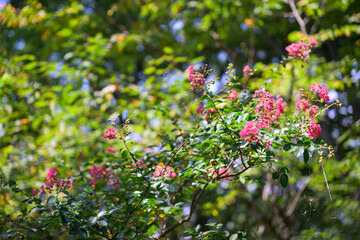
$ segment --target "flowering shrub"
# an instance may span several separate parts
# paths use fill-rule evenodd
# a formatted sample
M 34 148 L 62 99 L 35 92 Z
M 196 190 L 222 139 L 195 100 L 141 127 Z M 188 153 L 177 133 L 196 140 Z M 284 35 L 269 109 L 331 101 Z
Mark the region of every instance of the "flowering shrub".
M 249 78 L 255 77 L 256 69 L 245 66 L 242 77 L 231 74 L 225 88 L 215 94 L 208 89 L 213 80 L 205 80 L 211 70 L 204 69 L 198 73 L 190 65 L 189 74 L 190 89 L 200 95 L 200 104 L 193 116 L 199 122 L 194 131 L 177 135 L 172 138 L 164 138 L 164 148 L 160 151 L 143 149 L 131 150 L 132 141 L 127 130 L 129 120 L 119 124 L 114 118 L 109 120 L 112 127 L 105 130 L 104 138 L 109 140 L 103 148 L 112 153 L 113 161 L 104 161 L 98 168 L 95 164 L 88 170 L 80 169 L 81 175 L 74 177 L 79 184 L 75 188 L 69 188 L 75 184 L 69 180 L 58 179 L 58 169 L 49 169 L 47 180 L 41 191 L 51 194 L 48 198 L 43 194 L 28 197 L 23 201 L 33 206 L 29 213 L 38 213 L 41 217 L 35 219 L 19 216 L 11 227 L 15 230 L 9 233 L 7 237 L 40 236 L 43 231 L 49 231 L 49 225 L 68 232 L 73 236 L 96 239 L 146 239 L 150 238 L 161 239 L 190 220 L 205 191 L 221 181 L 243 181 L 242 175 L 247 172 L 247 180 L 252 180 L 250 169 L 267 168 L 283 188 L 288 185 L 288 169 L 276 157 L 280 151 L 290 151 L 307 162 L 310 156 L 319 156 L 323 165 L 325 153 L 332 157 L 332 151 L 330 147 L 318 141 L 317 137 L 321 135 L 321 128 L 317 121 L 318 114 L 340 102 L 336 101 L 329 105 L 323 105 L 330 100 L 326 88 L 316 83 L 308 90 L 302 90 L 301 98 L 293 105 L 297 109 L 293 113 L 280 95 L 274 96 L 265 90 L 265 86 L 251 92 L 248 88 Z M 290 45 L 286 49 L 291 57 L 307 63 L 311 47 L 317 44 L 311 37 L 308 43 L 302 42 Z M 201 232 L 199 228 L 183 230 L 184 236 L 226 238 L 231 235 L 219 225 L 213 226 L 213 231 Z M 3 180 L 3 184 L 9 186 L 16 192 L 24 192 L 17 188 L 15 182 Z M 229 238 L 234 239 L 238 236 L 246 237 L 240 229 Z M 25 223 L 32 226 L 31 230 L 24 230 L 20 227 Z M 117 144 L 117 150 L 107 144 Z M 229 73 L 234 72 L 230 64 Z M 186 205 L 189 211 L 185 214 Z M 85 157 L 81 154 L 83 162 Z

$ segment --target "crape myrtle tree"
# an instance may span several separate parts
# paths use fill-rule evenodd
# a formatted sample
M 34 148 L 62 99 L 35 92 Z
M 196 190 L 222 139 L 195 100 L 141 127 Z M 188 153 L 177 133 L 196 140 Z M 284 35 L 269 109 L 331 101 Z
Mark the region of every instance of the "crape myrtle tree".
M 302 96 L 315 82 L 330 89 L 330 104 L 339 98 L 343 106 L 330 109 L 314 118 L 322 129 L 318 138 L 333 146 L 335 156 L 324 167 L 332 198 L 331 202 L 321 166 L 312 160 L 304 164 L 303 155 L 291 144 L 289 151 L 275 151 L 276 159 L 286 164 L 289 186 L 281 188 L 280 178 L 273 179 L 272 170 L 267 167 L 256 167 L 246 171 L 238 182 L 234 177 L 228 181 L 217 181 L 206 187 L 189 221 L 183 224 L 188 230 L 200 225 L 197 235 L 217 227 L 235 234 L 238 229 L 246 231 L 248 238 L 271 239 L 310 238 L 353 239 L 358 236 L 359 222 L 359 131 L 360 107 L 358 62 L 359 58 L 359 4 L 357 0 L 273 1 L 229 1 L 217 0 L 195 1 L 132 1 L 128 0 L 114 1 L 21 1 L 5 1 L 0 7 L 0 168 L 2 178 L 14 188 L 14 179 L 20 188 L 28 193 L 46 191 L 46 199 L 50 196 L 48 190 L 66 188 L 72 195 L 81 192 L 80 186 L 100 187 L 96 179 L 103 179 L 103 187 L 112 178 L 113 190 L 121 180 L 120 168 L 110 167 L 113 160 L 120 161 L 120 146 L 111 145 L 119 140 L 102 138 L 109 118 L 123 127 L 126 119 L 131 119 L 127 125 L 133 144 L 129 146 L 130 152 L 155 155 L 175 149 L 195 133 L 200 122 L 197 108 L 205 121 L 211 106 L 200 99 L 206 89 L 196 89 L 190 93 L 191 86 L 184 79 L 189 78 L 187 67 L 192 64 L 199 72 L 199 66 L 208 63 L 214 71 L 204 77 L 211 79 L 218 75 L 221 81 L 215 82 L 219 89 L 207 84 L 207 90 L 224 99 L 236 97 L 237 101 L 253 101 L 253 108 L 258 101 L 252 95 L 259 89 L 280 95 L 287 104 L 280 119 L 291 112 L 307 118 L 314 105 L 323 106 L 309 95 Z M 12 229 L 9 224 L 22 212 L 28 212 L 33 206 L 23 204 L 24 196 L 11 192 L 8 186 L 1 188 L 0 207 L 2 233 Z M 283 66 L 278 64 L 281 55 L 287 55 L 286 46 L 304 39 L 308 45 L 308 33 L 318 40 L 310 59 L 292 61 Z M 233 86 L 218 94 L 231 74 L 225 78 L 229 61 L 236 68 L 230 82 L 240 81 L 243 86 Z M 269 138 L 254 117 L 243 120 L 237 136 L 242 141 L 240 133 L 249 121 L 248 129 L 256 127 L 261 135 Z M 167 160 L 149 164 L 144 156 L 136 156 L 143 166 L 148 165 L 152 174 L 157 164 L 163 162 L 165 169 Z M 185 230 L 180 225 L 166 236 L 173 239 Z M 245 82 L 241 71 L 245 65 L 254 70 Z M 62 228 L 58 237 L 68 238 L 68 229 Z M 176 166 L 170 164 L 176 177 L 181 177 Z M 189 212 L 190 199 L 181 208 Z M 168 227 L 180 219 L 169 219 Z M 209 115 L 208 122 L 220 117 Z M 189 140 L 179 151 L 188 149 Z M 221 105 L 217 108 L 223 115 L 225 110 Z M 45 180 L 51 168 L 53 175 Z M 108 147 L 118 151 L 110 154 Z M 304 98 L 298 108 L 296 103 Z M 113 126 L 118 137 L 120 132 Z M 222 227 L 212 223 L 223 223 Z M 270 151 L 277 149 L 271 145 Z
M 300 98 L 296 103 L 296 112 L 289 111 L 287 104 L 280 95 L 274 96 L 265 90 L 267 84 L 254 91 L 249 91 L 249 82 L 255 80 L 256 70 L 246 66 L 243 70 L 243 77 L 236 76 L 231 64 L 227 72 L 229 79 L 224 88 L 215 93 L 209 90 L 209 86 L 214 83 L 215 79 L 205 80 L 212 71 L 205 67 L 198 73 L 191 65 L 188 70 L 189 89 L 201 96 L 194 123 L 198 122 L 192 131 L 184 132 L 171 139 L 164 138 L 158 150 L 132 149 L 133 141 L 129 136 L 128 127 L 130 120 L 119 123 L 117 118 L 107 120 L 112 126 L 105 130 L 103 138 L 108 140 L 104 146 L 110 156 L 108 160 L 97 161 L 90 169 L 86 169 L 85 159 L 90 156 L 79 153 L 79 176 L 66 176 L 66 172 L 55 168 L 49 169 L 44 183 L 30 194 L 19 188 L 14 180 L 1 179 L 3 187 L 9 187 L 15 193 L 22 195 L 25 206 L 22 212 L 14 218 L 8 217 L 2 233 L 5 238 L 59 238 L 67 236 L 72 238 L 111 239 L 131 239 L 162 238 L 170 235 L 191 236 L 196 239 L 246 239 L 248 233 L 242 229 L 236 229 L 231 233 L 223 228 L 222 224 L 212 223 L 207 225 L 211 230 L 202 231 L 202 226 L 198 225 L 194 228 L 185 225 L 191 218 L 205 192 L 224 180 L 229 184 L 240 182 L 246 184 L 253 181 L 260 184 L 264 183 L 263 176 L 257 177 L 251 173 L 260 167 L 285 189 L 289 182 L 287 163 L 279 160 L 277 154 L 283 151 L 290 151 L 307 162 L 310 158 L 319 159 L 311 164 L 320 165 L 325 175 L 323 166 L 328 158 L 333 156 L 333 149 L 317 139 L 321 132 L 321 127 L 318 123 L 318 116 L 327 109 L 335 105 L 341 105 L 338 100 L 330 103 L 329 93 L 326 87 L 314 82 L 310 89 L 301 89 Z M 311 50 L 317 43 L 315 39 L 311 37 L 298 43 L 293 43 L 286 48 L 289 54 L 289 58 L 283 58 L 283 65 L 294 64 L 299 67 L 308 62 Z M 280 64 L 273 74 L 281 72 L 284 67 Z M 181 125 L 174 130 L 182 131 Z M 89 173 L 90 178 L 85 176 L 85 171 Z M 328 188 L 330 201 L 331 194 Z

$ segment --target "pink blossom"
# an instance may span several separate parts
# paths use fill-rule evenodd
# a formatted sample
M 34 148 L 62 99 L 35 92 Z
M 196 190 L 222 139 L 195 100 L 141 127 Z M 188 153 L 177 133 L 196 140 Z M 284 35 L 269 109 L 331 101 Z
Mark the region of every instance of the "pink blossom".
M 266 149 L 269 150 L 270 149 L 271 141 L 269 139 L 266 143 Z
M 228 101 L 230 101 L 237 98 L 238 94 L 239 93 L 235 90 L 230 90 L 228 93 L 227 97 Z
M 115 133 L 115 130 L 112 128 L 110 128 L 106 130 L 104 134 L 104 138 L 107 139 L 105 138 L 111 139 L 115 139 L 116 137 L 114 133 Z
M 210 119 L 210 115 L 213 111 L 210 109 L 208 109 L 206 117 L 206 120 L 209 120 Z
M 257 135 L 259 134 L 259 131 L 257 127 L 257 123 L 253 121 L 250 121 L 246 123 L 245 126 L 240 132 L 241 139 L 244 140 L 248 141 L 250 144 L 253 140 L 254 141 L 258 142 L 259 140 Z
M 111 169 L 108 169 L 103 165 L 99 167 L 96 167 L 94 164 L 93 166 L 90 170 L 89 168 L 89 172 L 91 176 L 89 184 L 93 187 L 95 187 L 98 182 L 103 181 L 107 182 L 107 186 L 111 187 L 115 190 L 119 189 L 120 187 L 120 183 L 116 178 L 115 174 L 114 173 Z
M 306 110 L 311 108 L 311 105 L 309 104 L 309 100 L 304 99 L 300 99 L 296 104 L 296 110 L 302 109 L 303 112 L 306 112 Z
M 313 105 L 310 110 L 310 117 L 313 118 L 315 117 L 319 108 L 317 105 Z
M 293 43 L 286 47 L 285 49 L 289 54 L 291 56 L 296 59 L 300 59 L 300 60 L 308 62 L 308 56 L 310 53 L 310 52 L 306 43 L 302 42 L 298 42 L 300 43 Z
M 117 151 L 113 148 L 109 147 L 106 149 L 111 153 L 115 153 Z
M 188 81 L 190 81 L 191 89 L 192 91 L 197 88 L 200 89 L 204 87 L 206 81 L 203 74 L 196 72 L 194 72 L 193 66 L 189 66 L 189 77 Z
M 158 178 L 160 176 L 166 176 L 170 178 L 176 177 L 177 175 L 174 171 L 170 166 L 166 166 L 166 168 L 165 168 L 162 166 L 157 166 L 154 172 L 153 173 L 154 178 Z M 165 172 L 166 169 L 166 174 Z
M 259 102 L 257 103 L 255 112 L 260 114 L 259 117 L 259 123 L 258 128 L 266 128 L 270 129 L 270 124 L 274 121 L 278 121 L 280 116 L 284 111 L 284 106 L 285 108 L 286 104 L 283 100 L 280 95 L 276 95 L 276 100 L 272 98 L 272 95 L 264 90 L 258 89 L 259 90 L 255 90 L 255 92 L 253 95 L 254 101 Z
M 310 91 L 315 93 L 318 92 L 318 94 L 319 98 L 324 100 L 325 101 L 329 101 L 330 99 L 328 95 L 330 93 L 327 90 L 327 88 L 320 85 L 321 84 L 313 83 L 311 86 Z
M 199 114 L 202 114 L 205 109 L 202 105 L 199 105 L 196 111 L 198 115 Z
M 56 186 L 56 188 L 59 191 L 63 190 L 61 189 L 69 188 L 75 184 L 75 182 L 71 182 L 70 179 L 72 177 L 68 177 L 67 180 L 62 179 L 58 179 L 57 173 L 60 171 L 56 168 L 52 168 L 54 169 L 49 169 L 46 179 L 48 180 L 41 186 L 41 192 L 47 193 L 46 192 L 47 189 L 48 193 L 52 193 L 52 192 Z
M 139 162 L 136 163 L 134 162 L 133 161 L 131 165 L 126 165 L 126 167 L 137 166 L 140 168 L 144 168 L 148 166 L 145 164 L 144 163 L 143 159 L 144 161 L 143 157 Z M 136 169 L 137 168 L 131 168 L 133 169 L 129 169 L 128 171 L 132 171 Z
M 312 138 L 316 136 L 320 136 L 321 132 L 321 127 L 315 120 L 311 120 L 310 123 L 309 127 L 308 128 L 308 132 L 309 138 Z
M 79 152 L 79 154 L 77 158 L 80 159 L 84 160 L 85 159 L 85 155 L 81 152 Z
M 224 177 L 230 175 L 231 173 L 228 168 L 227 170 L 225 167 L 223 167 L 219 170 L 215 170 L 214 175 L 215 178 L 219 177 L 226 180 L 230 180 L 231 178 L 232 177 L 228 177 L 224 178 Z
M 160 176 L 164 176 L 164 168 L 160 166 L 157 166 L 153 174 L 154 178 L 156 178 Z
M 245 67 L 244 65 L 243 72 L 245 78 L 249 78 L 250 74 L 252 70 L 247 64 Z
M 317 41 L 312 37 L 310 37 L 309 40 L 310 46 L 313 47 L 317 45 Z
M 177 175 L 170 166 L 167 166 L 166 169 L 168 176 L 168 177 L 172 178 L 177 176 Z

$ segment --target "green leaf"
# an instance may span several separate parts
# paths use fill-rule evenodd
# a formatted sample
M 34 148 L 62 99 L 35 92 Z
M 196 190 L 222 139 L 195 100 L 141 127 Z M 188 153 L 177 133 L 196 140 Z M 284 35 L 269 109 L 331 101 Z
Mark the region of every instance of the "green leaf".
M 103 220 L 101 220 L 97 222 L 99 225 L 103 226 L 107 226 L 107 222 Z
M 55 197 L 56 196 L 51 195 L 47 200 L 47 203 L 46 203 L 48 206 L 54 201 Z
M 230 240 L 234 240 L 238 238 L 238 234 L 236 233 L 234 234 L 232 234 L 229 239 Z
M 309 151 L 306 149 L 305 148 L 303 155 L 304 162 L 307 163 L 309 159 Z
M 254 178 L 254 181 L 262 185 L 266 185 L 266 182 L 259 178 Z
M 81 237 L 85 239 L 87 238 L 87 232 L 83 229 L 80 228 L 79 231 Z
M 296 157 L 300 157 L 304 152 L 304 147 L 301 147 L 297 146 L 293 148 L 294 153 Z
M 286 174 L 281 174 L 280 179 L 280 183 L 283 188 L 286 188 L 288 184 L 288 175 Z
M 46 197 L 46 193 L 45 192 L 41 192 L 39 198 L 42 202 Z
M 129 152 L 126 150 L 125 149 L 122 153 L 122 158 L 126 158 Z
M 291 146 L 291 145 L 292 144 L 289 143 L 285 144 L 283 148 L 285 150 L 283 151 L 287 151 L 290 150 Z
M 9 183 L 9 187 L 12 188 L 16 186 L 16 182 L 14 180 L 10 180 Z
M 201 95 L 200 102 L 201 102 L 207 99 L 208 96 L 207 95 L 203 95 L 202 97 Z

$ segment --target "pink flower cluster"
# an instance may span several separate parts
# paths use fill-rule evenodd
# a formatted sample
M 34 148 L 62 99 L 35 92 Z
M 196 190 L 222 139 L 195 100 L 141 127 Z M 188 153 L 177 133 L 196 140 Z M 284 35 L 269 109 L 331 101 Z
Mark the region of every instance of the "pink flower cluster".
M 315 46 L 317 45 L 317 44 L 316 40 L 312 37 L 309 38 L 309 43 L 306 43 L 303 41 L 297 43 L 293 43 L 286 47 L 285 49 L 288 53 L 291 56 L 296 59 L 299 59 L 304 62 L 304 61 L 307 62 L 309 61 L 309 55 L 311 51 L 310 49 Z
M 254 101 L 258 102 L 257 103 L 255 112 L 259 114 L 258 122 L 252 121 L 247 122 L 244 127 L 240 132 L 241 139 L 249 142 L 250 143 L 254 141 L 257 143 L 259 142 L 259 129 L 265 129 L 263 128 L 271 129 L 271 122 L 279 120 L 279 116 L 284 112 L 284 107 L 287 105 L 279 95 L 276 96 L 276 99 L 272 98 L 272 95 L 264 90 L 257 89 L 253 95 Z M 266 145 L 266 149 L 269 149 L 271 142 L 267 140 Z
M 227 97 L 228 101 L 232 101 L 232 100 L 237 98 L 238 94 L 239 93 L 235 90 L 230 90 L 228 93 Z
M 257 136 L 259 132 L 257 125 L 258 125 L 257 123 L 253 121 L 250 121 L 246 123 L 245 126 L 240 132 L 241 139 L 244 140 L 248 141 L 250 144 L 252 141 L 256 141 L 256 143 L 259 141 L 258 136 Z
M 230 180 L 232 178 L 230 177 L 223 178 L 226 176 L 229 176 L 231 173 L 228 168 L 227 170 L 225 167 L 224 167 L 219 170 L 215 170 L 214 172 L 214 176 L 213 174 L 214 178 L 215 178 L 219 177 L 226 180 Z
M 287 105 L 279 95 L 276 96 L 276 100 L 272 98 L 272 95 L 264 90 L 257 89 L 259 90 L 255 90 L 255 92 L 253 95 L 254 100 L 258 103 L 256 107 L 256 111 L 255 112 L 260 114 L 259 119 L 259 123 L 258 127 L 261 128 L 266 128 L 270 129 L 270 125 L 273 121 L 277 121 L 279 120 L 279 116 L 284 112 L 284 107 Z
M 309 126 L 307 130 L 308 130 L 309 139 L 310 138 L 312 138 L 316 136 L 320 136 L 321 132 L 321 127 L 315 120 L 311 120 Z
M 252 70 L 247 64 L 243 69 L 243 74 L 245 78 L 249 78 L 251 74 Z
M 325 101 L 329 101 L 330 99 L 328 95 L 330 93 L 327 90 L 327 88 L 320 85 L 320 84 L 315 83 L 311 85 L 310 91 L 315 93 L 317 92 L 320 99 L 323 99 Z
M 103 181 L 107 182 L 107 186 L 108 186 L 116 190 L 120 188 L 120 182 L 117 180 L 115 175 L 113 171 L 109 169 L 108 169 L 103 165 L 99 167 L 96 167 L 94 164 L 93 166 L 89 171 L 91 178 L 89 184 L 94 188 L 99 181 Z
M 109 147 L 106 149 L 111 153 L 115 153 L 116 151 L 116 149 Z
M 199 105 L 196 112 L 200 115 L 200 114 L 203 115 L 205 114 L 204 110 L 206 109 L 201 105 Z M 209 120 L 210 116 L 210 113 L 214 111 L 210 109 L 208 109 L 206 113 L 206 120 Z
M 39 196 L 41 192 L 47 193 L 45 192 L 47 191 L 51 194 L 55 187 L 57 191 L 60 191 L 66 188 L 68 188 L 72 187 L 75 183 L 76 182 L 71 182 L 70 179 L 72 177 L 67 177 L 67 179 L 66 180 L 62 179 L 58 179 L 57 173 L 60 171 L 56 168 L 52 168 L 54 169 L 49 169 L 48 173 L 46 178 L 47 180 L 44 185 L 41 186 L 41 190 L 38 194 Z
M 194 71 L 193 66 L 189 66 L 189 77 L 188 81 L 190 81 L 191 89 L 192 91 L 197 88 L 201 88 L 205 85 L 205 81 L 206 81 L 203 74 L 199 73 Z
M 296 104 L 296 110 L 302 109 L 301 110 L 304 112 L 306 112 L 306 110 L 311 108 L 311 105 L 309 104 L 309 100 L 304 99 L 300 99 Z
M 312 105 L 309 104 L 309 100 L 305 99 L 300 99 L 296 104 L 296 110 L 302 109 L 301 110 L 302 112 L 306 112 L 308 108 L 309 110 L 310 108 L 309 114 L 310 118 L 312 118 L 313 119 L 316 115 L 319 108 L 317 105 L 310 106 Z
M 199 114 L 202 114 L 204 112 L 205 108 L 201 105 L 199 105 L 196 111 L 198 115 Z
M 141 159 L 140 161 L 136 163 L 134 162 L 133 161 L 131 165 L 126 165 L 126 167 L 129 167 L 134 166 L 134 168 L 128 170 L 128 171 L 132 171 L 136 169 L 136 166 L 140 167 L 138 168 L 143 168 L 147 167 L 146 163 L 145 165 L 143 160 L 145 159 Z
M 106 130 L 104 134 L 104 138 L 106 139 L 107 138 L 111 140 L 111 139 L 115 139 L 116 138 L 115 134 L 115 130 L 112 128 L 110 128 Z
M 167 175 L 170 178 L 176 177 L 177 175 L 170 166 L 168 166 L 165 168 L 162 166 L 157 166 L 153 174 L 154 178 L 158 178 L 159 176 L 163 176 Z M 166 172 L 165 174 L 165 170 L 166 168 Z

